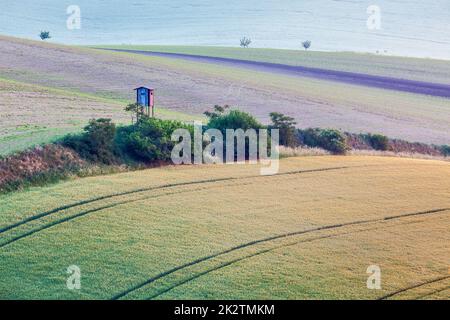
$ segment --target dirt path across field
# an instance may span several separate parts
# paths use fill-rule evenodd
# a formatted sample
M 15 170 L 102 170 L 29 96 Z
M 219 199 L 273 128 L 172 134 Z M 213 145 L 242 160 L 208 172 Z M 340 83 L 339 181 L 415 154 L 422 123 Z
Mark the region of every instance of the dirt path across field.
M 174 53 L 170 53 L 146 51 L 118 49 L 103 49 L 107 50 L 145 55 L 184 59 L 204 63 L 217 63 L 234 67 L 246 68 L 261 71 L 316 78 L 317 79 L 342 82 L 354 85 L 360 85 L 379 88 L 441 97 L 450 98 L 450 85 L 410 80 L 365 74 L 306 67 L 255 61 L 216 57 Z

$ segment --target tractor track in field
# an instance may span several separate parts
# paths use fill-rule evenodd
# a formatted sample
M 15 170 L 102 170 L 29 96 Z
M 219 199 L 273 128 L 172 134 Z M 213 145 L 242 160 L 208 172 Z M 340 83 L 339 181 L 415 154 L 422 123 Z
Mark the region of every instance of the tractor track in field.
M 239 262 L 261 255 L 270 252 L 304 243 L 314 242 L 314 241 L 332 238 L 374 230 L 380 229 L 379 227 L 370 228 L 356 231 L 338 233 L 338 234 L 325 235 L 313 238 L 302 240 L 297 241 L 282 245 L 276 246 L 272 248 L 262 250 L 255 253 L 231 260 L 232 261 L 225 262 L 213 268 L 208 269 L 183 280 L 153 295 L 145 299 L 147 300 L 151 300 L 161 296 L 162 295 L 173 290 L 174 289 L 208 274 L 222 269 Z
M 431 210 L 384 217 L 375 219 L 362 220 L 339 224 L 324 226 L 312 229 L 283 234 L 249 242 L 206 257 L 204 257 L 166 271 L 138 285 L 115 296 L 111 299 L 119 299 L 155 281 L 175 272 L 200 263 L 226 254 L 238 250 L 258 244 L 275 240 L 309 233 L 335 229 L 353 225 L 360 225 L 417 216 L 434 214 L 450 210 L 450 208 L 440 208 Z M 211 179 L 176 183 L 131 190 L 119 193 L 111 194 L 82 201 L 63 206 L 41 213 L 0 229 L 0 234 L 32 221 L 72 208 L 111 198 L 148 191 L 163 189 L 180 186 L 193 185 L 247 179 L 262 177 L 272 177 L 268 176 L 255 175 L 253 176 L 234 177 Z M 147 199 L 150 197 L 146 196 L 140 198 L 127 200 L 80 212 L 76 214 L 53 222 L 32 230 L 16 237 L 0 245 L 1 248 L 38 232 L 85 215 L 121 205 Z M 337 234 L 322 236 L 264 250 L 248 256 L 236 259 L 222 264 L 212 270 L 208 270 L 196 275 L 177 284 L 157 294 L 156 297 L 197 278 L 219 269 L 223 268 L 243 260 L 280 248 L 304 242 L 308 242 L 321 239 L 335 237 L 346 233 Z M 344 166 L 292 171 L 276 174 L 271 176 L 279 176 L 347 169 L 366 167 L 368 166 Z M 388 297 L 414 288 L 420 286 L 439 281 L 450 277 L 443 277 L 432 281 L 415 286 L 411 288 L 406 288 L 387 296 Z M 180 193 L 180 191 L 171 193 L 158 195 L 156 197 Z M 351 233 L 362 232 L 360 231 L 348 232 Z M 154 299 L 153 295 L 150 299 Z
M 33 221 L 59 213 L 65 210 L 104 200 L 132 194 L 183 186 L 220 182 L 233 181 L 247 179 L 267 177 L 281 176 L 308 173 L 331 171 L 352 168 L 365 167 L 363 166 L 341 166 L 339 167 L 332 167 L 304 170 L 290 171 L 266 176 L 260 175 L 237 177 L 232 177 L 212 179 L 175 183 L 151 187 L 136 189 L 124 192 L 107 195 L 86 200 L 59 207 L 45 212 L 39 213 L 16 223 L 9 225 L 0 229 L 0 234 L 1 234 Z M 18 236 L 15 237 L 1 244 L 0 245 L 0 249 L 19 240 L 32 235 L 36 233 L 68 221 L 96 212 L 103 210 L 149 198 L 148 195 L 144 198 L 125 200 L 108 205 L 93 209 L 86 210 L 62 219 L 49 223 Z
M 310 229 L 277 235 L 245 243 L 214 254 L 197 259 L 163 272 L 151 278 L 112 297 L 111 300 L 118 300 L 133 292 L 138 290 L 156 281 L 176 272 L 198 264 L 207 261 L 211 260 L 220 256 L 259 244 L 300 235 L 308 234 L 323 231 L 337 229 L 350 226 L 360 225 L 397 220 L 409 217 L 417 216 L 421 216 L 440 213 L 450 210 L 450 208 L 442 208 L 418 212 L 389 216 L 381 218 L 354 221 L 340 224 L 328 225 Z M 243 260 L 274 250 L 274 248 L 271 248 L 260 251 L 256 253 L 227 262 L 182 281 L 149 298 L 152 299 L 175 288 L 209 273 L 223 268 Z M 326 235 L 314 239 L 322 239 L 332 237 L 337 235 Z M 311 239 L 308 240 L 298 241 L 293 244 L 311 241 Z M 290 246 L 288 245 L 283 245 L 278 247 Z
M 428 280 L 424 282 L 407 287 L 401 289 L 391 293 L 383 296 L 378 299 L 379 300 L 384 300 L 388 299 L 397 295 L 408 291 L 414 289 L 427 285 L 442 281 L 448 279 L 450 279 L 450 275 L 445 275 L 447 276 L 444 276 Z M 438 292 L 443 291 L 446 289 L 450 288 L 448 287 L 443 290 L 439 290 Z M 427 295 L 433 294 L 436 292 L 431 292 L 433 293 L 428 293 Z
M 0 244 L 0 248 L 1 248 L 19 240 L 27 237 L 44 230 L 59 224 L 96 212 L 115 207 L 121 205 L 140 201 L 149 199 L 149 195 L 137 198 L 123 201 L 100 207 L 93 209 L 86 210 L 70 216 L 60 219 L 24 233 L 12 238 L 4 243 Z M 151 197 L 155 199 L 161 197 L 172 195 L 176 195 L 184 193 L 193 192 L 204 190 L 205 189 L 192 189 L 181 191 L 169 192 L 155 195 Z M 219 187 L 224 187 L 223 185 Z
M 432 296 L 433 295 L 450 289 L 450 286 L 445 287 L 440 289 L 437 289 L 428 293 L 424 294 L 414 298 L 414 300 L 417 300 L 422 299 L 426 297 Z

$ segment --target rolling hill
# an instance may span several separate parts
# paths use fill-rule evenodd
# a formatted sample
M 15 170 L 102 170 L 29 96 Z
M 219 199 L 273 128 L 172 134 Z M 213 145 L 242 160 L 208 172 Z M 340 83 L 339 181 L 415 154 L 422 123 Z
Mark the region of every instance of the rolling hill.
M 254 114 L 260 121 L 267 122 L 269 113 L 274 110 L 295 117 L 300 127 L 329 127 L 354 132 L 365 132 L 380 133 L 396 138 L 427 143 L 450 144 L 448 129 L 450 125 L 450 99 L 374 88 L 370 88 L 324 80 L 299 77 L 195 61 L 188 61 L 167 57 L 153 57 L 120 52 L 109 52 L 89 48 L 73 47 L 6 37 L 0 38 L 0 76 L 6 79 L 119 101 L 134 101 L 133 88 L 141 84 L 156 87 L 157 108 L 163 108 L 196 118 L 216 104 L 229 104 Z M 249 52 L 256 52 L 260 57 L 255 59 L 275 61 L 275 56 L 286 57 L 287 62 L 296 65 L 303 63 L 307 66 L 321 65 L 325 68 L 349 70 L 389 76 L 402 76 L 408 79 L 448 84 L 447 72 L 448 62 L 416 59 L 389 58 L 352 54 L 336 54 L 334 61 L 332 53 L 326 54 L 307 52 L 315 58 L 308 58 L 302 53 L 297 59 L 292 52 L 276 51 L 248 51 L 236 50 L 225 54 L 237 58 L 248 58 Z M 207 49 L 203 52 L 220 55 L 220 49 Z M 362 65 L 359 69 L 351 65 Z
M 86 178 L 12 194 L 0 196 L 0 258 L 2 262 L 2 280 L 0 284 L 0 298 L 5 299 L 180 299 L 345 299 L 449 299 L 449 253 L 450 201 L 448 196 L 450 167 L 447 162 L 393 158 L 320 156 L 282 159 L 280 174 L 272 176 L 259 176 L 259 166 L 244 165 L 224 166 L 190 166 L 166 167 L 101 177 Z M 370 290 L 366 288 L 367 268 L 373 264 L 381 268 L 382 290 Z M 81 269 L 81 290 L 70 290 L 66 288 L 67 268 L 74 265 Z
M 262 177 L 256 165 L 234 165 L 170 166 L 112 175 L 74 179 L 56 184 L 0 195 L 0 260 L 2 264 L 0 299 L 387 299 L 448 299 L 450 295 L 449 253 L 450 201 L 450 164 L 445 161 L 366 156 L 325 156 L 281 159 L 280 174 Z M 237 67 L 216 63 L 184 60 L 168 56 L 143 56 L 138 54 L 59 45 L 0 36 L 0 156 L 38 144 L 51 141 L 65 134 L 78 131 L 92 118 L 109 117 L 120 125 L 131 120 L 122 108 L 134 99 L 133 89 L 140 84 L 156 87 L 157 117 L 187 121 L 202 120 L 202 112 L 217 104 L 230 104 L 255 115 L 266 122 L 269 112 L 278 111 L 294 117 L 301 127 L 329 127 L 355 132 L 383 133 L 390 137 L 437 144 L 450 144 L 450 99 Z M 276 63 L 399 78 L 410 80 L 450 84 L 447 61 L 385 57 L 347 53 L 324 53 L 277 50 L 194 47 L 146 47 L 125 48 Z M 369 290 L 366 285 L 368 268 L 375 265 L 381 269 L 381 290 Z M 68 290 L 66 282 L 74 265 L 81 273 L 81 290 Z
M 97 45 L 89 47 L 96 48 L 151 52 L 156 53 L 178 54 L 205 57 L 212 57 L 230 59 L 235 59 L 305 67 L 371 75 L 435 83 L 450 84 L 450 61 L 443 60 L 414 58 L 349 52 L 320 52 L 297 50 L 250 48 L 204 46 L 181 46 L 147 45 Z

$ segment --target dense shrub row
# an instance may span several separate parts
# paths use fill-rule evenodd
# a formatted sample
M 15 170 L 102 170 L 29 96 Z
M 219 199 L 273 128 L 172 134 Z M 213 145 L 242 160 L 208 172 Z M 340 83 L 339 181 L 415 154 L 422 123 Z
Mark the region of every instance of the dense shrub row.
M 347 143 L 350 149 L 357 150 L 369 150 L 390 151 L 396 153 L 415 154 L 419 154 L 440 157 L 450 155 L 445 153 L 450 147 L 445 145 L 439 146 L 416 142 L 411 142 L 399 139 L 390 139 L 386 136 L 375 134 L 355 134 L 346 132 L 345 134 L 347 138 Z
M 385 136 L 380 134 L 366 134 L 364 135 L 363 135 L 369 142 L 373 149 L 381 151 L 387 151 L 389 148 L 389 141 L 388 137 Z
M 83 158 L 93 162 L 99 162 L 103 164 L 113 164 L 133 162 L 134 161 L 148 163 L 154 161 L 170 161 L 171 151 L 176 142 L 171 141 L 171 135 L 176 129 L 183 128 L 189 130 L 192 137 L 193 127 L 177 121 L 163 120 L 155 118 L 141 117 L 135 124 L 116 128 L 114 124 L 108 119 L 91 120 L 88 126 L 85 127 L 84 133 L 76 135 L 70 135 L 61 140 L 61 144 L 74 150 Z
M 175 129 L 186 128 L 194 138 L 194 127 L 181 122 L 151 118 L 141 115 L 135 124 L 116 128 L 110 119 L 91 120 L 81 134 L 67 136 L 57 143 L 36 148 L 0 159 L 0 192 L 7 192 L 29 186 L 52 182 L 74 175 L 87 175 L 105 172 L 103 168 L 128 167 L 143 167 L 157 163 L 170 162 L 172 148 L 177 142 L 171 140 L 171 136 Z M 266 128 L 250 114 L 237 110 L 226 110 L 230 107 L 215 106 L 214 111 L 204 113 L 210 118 L 204 130 L 211 128 L 220 130 L 226 140 L 226 129 L 280 129 L 280 144 L 289 147 L 306 146 L 312 148 L 320 148 L 335 154 L 345 154 L 348 149 L 358 149 L 427 154 L 433 156 L 450 156 L 450 146 L 433 146 L 393 139 L 377 134 L 352 134 L 333 129 L 310 128 L 306 129 L 296 129 L 294 119 L 279 113 L 271 113 L 272 124 Z M 224 141 L 224 156 L 226 153 L 226 141 Z
M 316 147 L 324 149 L 331 152 L 335 154 L 345 154 L 348 149 L 349 149 L 347 143 L 345 135 L 339 131 L 334 129 L 309 128 L 304 130 L 298 129 L 297 134 L 298 139 L 301 145 L 304 145 L 310 147 Z

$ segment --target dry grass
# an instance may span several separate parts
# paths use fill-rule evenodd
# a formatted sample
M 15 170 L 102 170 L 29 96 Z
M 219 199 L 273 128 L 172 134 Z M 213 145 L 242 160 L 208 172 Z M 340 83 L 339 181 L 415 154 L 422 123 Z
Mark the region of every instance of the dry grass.
M 29 222 L 1 234 L 1 244 L 51 223 L 52 226 L 26 236 L 0 248 L 2 264 L 1 298 L 109 298 L 125 292 L 125 298 L 290 298 L 378 298 L 389 293 L 447 274 L 450 258 L 448 249 L 450 220 L 449 178 L 450 164 L 442 161 L 380 157 L 347 157 L 324 156 L 282 159 L 280 172 L 292 174 L 260 177 L 258 165 L 168 167 L 101 177 L 92 177 L 0 197 L 0 229 L 64 204 L 74 203 L 78 205 Z M 329 229 L 313 231 L 249 245 L 176 271 L 134 291 L 129 289 L 163 272 L 209 255 L 259 239 L 335 225 Z M 73 292 L 65 288 L 67 266 L 77 264 L 82 269 L 82 290 Z M 374 263 L 382 267 L 382 290 L 368 290 L 366 268 Z M 429 293 L 436 288 L 432 285 L 404 293 L 398 298 L 413 298 L 424 292 Z M 128 193 L 88 203 L 78 203 L 83 200 L 128 191 Z M 432 213 L 381 220 L 385 217 L 429 211 L 443 209 Z M 158 293 L 172 286 L 176 286 L 163 295 Z M 447 297 L 441 293 L 432 296 L 438 298 Z M 70 217 L 84 212 L 88 212 L 74 219 Z M 330 168 L 326 171 L 303 171 Z M 435 286 L 446 286 L 445 281 Z M 146 191 L 141 188 L 154 188 Z
M 394 157 L 407 158 L 418 159 L 431 160 L 450 161 L 450 157 L 443 157 L 418 153 L 398 152 L 387 151 L 367 150 L 351 150 L 347 152 L 348 155 L 361 156 L 375 156 Z
M 291 157 L 312 156 L 319 156 L 330 155 L 331 153 L 323 149 L 319 148 L 305 147 L 307 146 L 292 148 L 290 147 L 280 146 L 279 151 L 280 153 L 280 157 Z
M 347 151 L 346 156 L 367 156 L 371 157 L 375 156 L 380 157 L 394 157 L 405 158 L 418 159 L 429 160 L 450 161 L 449 157 L 431 155 L 418 153 L 406 152 L 380 151 L 376 150 L 360 150 L 354 149 Z M 319 148 L 312 148 L 304 146 L 294 148 L 282 146 L 280 146 L 280 157 L 286 158 L 287 157 L 319 156 L 332 155 L 329 151 Z

